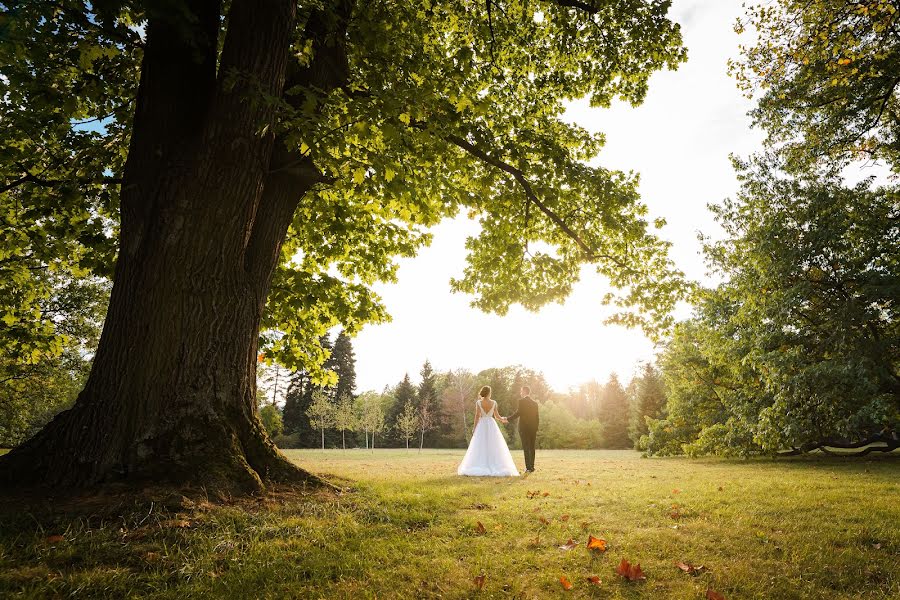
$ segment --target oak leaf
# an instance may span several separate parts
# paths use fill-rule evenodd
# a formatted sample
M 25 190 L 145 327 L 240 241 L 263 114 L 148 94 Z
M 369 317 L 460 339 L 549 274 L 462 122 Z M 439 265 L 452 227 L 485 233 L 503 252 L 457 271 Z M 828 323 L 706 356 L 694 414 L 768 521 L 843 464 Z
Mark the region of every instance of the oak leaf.
M 570 590 L 574 587 L 573 586 L 572 582 L 565 576 L 560 576 L 559 579 L 560 583 L 565 590 Z
M 679 568 L 679 569 L 688 574 L 693 575 L 697 575 L 701 573 L 706 570 L 706 567 L 702 565 L 693 565 L 679 561 L 674 564 Z
M 571 550 L 576 547 L 577 547 L 578 543 L 579 542 L 575 542 L 572 538 L 568 538 L 570 539 L 563 545 L 559 546 L 559 549 L 569 551 L 567 550 Z
M 607 549 L 607 544 L 606 540 L 589 535 L 587 545 L 587 549 L 598 552 L 605 552 Z
M 616 573 L 630 581 L 644 580 L 647 579 L 639 564 L 631 564 L 630 562 L 623 558 L 615 570 Z

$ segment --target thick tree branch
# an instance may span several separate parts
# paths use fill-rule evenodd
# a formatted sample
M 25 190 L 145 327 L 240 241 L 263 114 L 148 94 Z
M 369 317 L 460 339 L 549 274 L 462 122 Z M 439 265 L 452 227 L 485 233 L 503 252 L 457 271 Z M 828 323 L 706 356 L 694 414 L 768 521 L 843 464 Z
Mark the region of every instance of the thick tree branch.
M 113 177 L 89 178 L 82 178 L 62 180 L 49 180 L 38 177 L 30 173 L 26 173 L 24 176 L 0 187 L 0 193 L 5 193 L 21 185 L 28 183 L 43 187 L 53 187 L 69 183 L 75 183 L 79 185 L 90 185 L 94 184 L 98 185 L 105 184 L 112 185 L 121 183 L 121 179 Z
M 524 173 L 519 169 L 502 160 L 494 157 L 475 145 L 456 135 L 450 134 L 445 138 L 449 141 L 482 161 L 495 167 L 511 175 L 522 188 L 528 202 L 532 203 L 554 223 L 559 227 L 562 232 L 576 243 L 583 251 L 586 259 L 592 261 L 603 259 L 610 260 L 623 269 L 627 266 L 620 260 L 606 254 L 599 254 L 565 223 L 565 221 L 543 202 L 538 198 Z

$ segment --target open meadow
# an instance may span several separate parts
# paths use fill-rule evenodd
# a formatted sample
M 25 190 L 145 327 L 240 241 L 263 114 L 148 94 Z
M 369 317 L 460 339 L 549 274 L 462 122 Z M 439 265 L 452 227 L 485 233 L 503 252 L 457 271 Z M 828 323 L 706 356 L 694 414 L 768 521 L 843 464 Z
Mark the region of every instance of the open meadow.
M 633 451 L 539 451 L 536 474 L 510 479 L 462 478 L 454 474 L 463 451 L 346 450 L 287 450 L 289 457 L 345 488 L 344 493 L 283 494 L 265 499 L 222 504 L 161 498 L 147 504 L 122 506 L 117 513 L 90 514 L 89 506 L 49 515 L 39 511 L 5 510 L 0 527 L 0 597 L 297 598 L 705 598 L 709 589 L 729 598 L 900 598 L 900 461 L 896 455 L 858 459 L 816 457 L 785 460 L 643 459 Z M 614 571 L 623 558 L 640 565 L 646 580 L 628 581 Z M 586 549 L 589 534 L 607 541 L 605 553 Z M 676 566 L 677 561 L 699 569 L 691 575 Z M 577 546 L 561 550 L 570 538 Z M 475 579 L 484 574 L 482 590 Z M 566 591 L 561 577 L 572 583 Z

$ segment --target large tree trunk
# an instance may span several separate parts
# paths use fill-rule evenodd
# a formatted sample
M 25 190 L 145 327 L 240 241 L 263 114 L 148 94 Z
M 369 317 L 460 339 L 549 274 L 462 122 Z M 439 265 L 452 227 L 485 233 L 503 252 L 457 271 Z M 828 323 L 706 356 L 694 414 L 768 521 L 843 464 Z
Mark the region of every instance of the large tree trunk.
M 236 493 L 260 490 L 266 481 L 314 480 L 287 460 L 269 440 L 255 412 L 257 342 L 261 315 L 286 232 L 300 197 L 320 180 L 307 161 L 304 165 L 271 134 L 275 117 L 273 103 L 248 101 L 249 88 L 225 83 L 227 73 L 251 75 L 254 90 L 277 97 L 282 94 L 297 4 L 290 0 L 234 0 L 217 76 L 217 36 L 221 8 L 218 0 L 193 0 L 188 3 L 196 19 L 180 14 L 150 16 L 131 142 L 122 184 L 120 247 L 109 309 L 89 379 L 73 408 L 58 415 L 44 430 L 0 460 L 0 483 L 10 485 L 89 486 L 111 481 L 146 482 L 203 486 L 213 492 Z

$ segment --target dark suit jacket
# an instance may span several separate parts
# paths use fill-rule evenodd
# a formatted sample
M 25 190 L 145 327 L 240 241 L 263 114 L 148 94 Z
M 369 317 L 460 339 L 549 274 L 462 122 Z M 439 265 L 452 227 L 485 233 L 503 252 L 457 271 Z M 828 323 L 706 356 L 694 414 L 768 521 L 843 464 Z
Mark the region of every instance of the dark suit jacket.
M 529 396 L 520 398 L 516 412 L 509 416 L 508 419 L 511 420 L 518 418 L 519 422 L 518 427 L 520 431 L 537 431 L 539 423 L 538 404 Z

